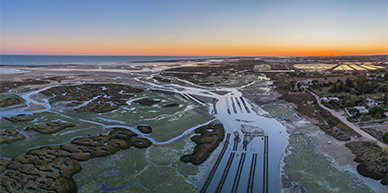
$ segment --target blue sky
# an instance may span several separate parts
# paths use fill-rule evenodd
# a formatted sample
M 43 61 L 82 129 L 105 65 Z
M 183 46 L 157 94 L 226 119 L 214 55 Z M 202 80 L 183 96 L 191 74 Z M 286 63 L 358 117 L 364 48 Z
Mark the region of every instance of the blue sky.
M 276 54 L 280 55 L 331 52 L 355 54 L 387 53 L 388 16 L 386 0 L 363 1 L 357 0 L 339 0 L 279 1 L 204 1 L 200 0 L 192 1 L 146 1 L 142 0 L 120 1 L 113 0 L 95 1 L 38 1 L 1 0 L 1 54 L 94 54 L 139 55 L 249 55 Z

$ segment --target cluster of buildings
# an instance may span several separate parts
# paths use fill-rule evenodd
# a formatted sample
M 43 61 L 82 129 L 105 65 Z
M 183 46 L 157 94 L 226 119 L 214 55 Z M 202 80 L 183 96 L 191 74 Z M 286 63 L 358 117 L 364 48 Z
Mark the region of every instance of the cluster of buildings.
M 340 99 L 336 97 L 321 97 L 320 100 L 325 102 L 329 102 L 331 100 L 339 101 Z
M 292 63 L 294 64 L 319 63 L 335 64 L 347 62 L 355 63 L 363 63 L 368 62 L 371 64 L 388 64 L 388 60 L 387 56 L 381 55 L 378 55 L 374 56 L 350 56 L 318 57 L 268 57 L 256 58 L 253 60 L 257 60 L 269 63 Z
M 348 107 L 344 108 L 345 112 L 349 115 L 347 116 L 352 116 L 352 114 L 353 113 L 349 112 L 349 109 L 355 108 L 356 109 L 360 112 L 359 113 L 363 114 L 367 114 L 369 112 L 368 108 L 375 106 L 382 105 L 383 101 L 379 99 L 380 100 L 375 100 L 368 98 L 366 100 L 366 105 L 364 106 L 360 106 Z M 339 100 L 338 98 L 334 100 Z

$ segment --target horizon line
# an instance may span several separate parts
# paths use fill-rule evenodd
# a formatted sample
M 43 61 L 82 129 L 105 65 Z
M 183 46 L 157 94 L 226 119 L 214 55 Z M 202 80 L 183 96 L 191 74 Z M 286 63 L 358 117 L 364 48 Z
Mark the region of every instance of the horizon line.
M 133 56 L 154 57 L 221 57 L 219 58 L 228 57 L 233 58 L 240 57 L 244 58 L 253 57 L 334 57 L 353 56 L 374 56 L 387 55 L 388 57 L 388 53 L 374 54 L 348 54 L 328 55 L 277 55 L 223 55 L 219 56 L 207 55 L 113 55 L 85 54 L 1 54 L 0 52 L 0 56 L 110 56 L 114 57 L 121 56 L 125 57 L 126 56 Z

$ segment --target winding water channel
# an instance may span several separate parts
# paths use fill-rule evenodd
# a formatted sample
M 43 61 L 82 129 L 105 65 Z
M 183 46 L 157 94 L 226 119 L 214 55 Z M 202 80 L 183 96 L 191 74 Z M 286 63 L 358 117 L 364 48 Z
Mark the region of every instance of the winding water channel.
M 228 94 L 220 95 L 211 91 L 214 89 L 207 89 L 199 87 L 190 87 L 177 85 L 173 85 L 169 88 L 149 83 L 147 83 L 155 89 L 180 93 L 183 97 L 204 105 L 205 104 L 194 96 L 198 96 L 214 98 L 215 103 L 209 104 L 209 107 L 218 120 L 223 124 L 227 134 L 223 144 L 222 150 L 216 161 L 208 172 L 208 176 L 203 183 L 203 187 L 199 188 L 199 192 L 280 192 L 279 162 L 288 144 L 288 134 L 285 127 L 275 119 L 267 118 L 257 114 L 248 100 L 242 97 L 242 93 L 235 88 L 217 88 L 217 91 L 226 91 Z
M 216 119 L 201 124 L 187 130 L 180 135 L 165 141 L 157 141 L 131 127 L 123 125 L 108 125 L 89 120 L 79 119 L 79 121 L 102 125 L 106 127 L 124 127 L 133 131 L 139 135 L 147 138 L 156 145 L 163 145 L 171 143 L 187 135 L 191 135 L 194 129 L 212 122 L 218 120 L 224 125 L 226 137 L 220 145 L 222 149 L 212 167 L 208 168 L 207 174 L 207 178 L 203 180 L 202 186 L 198 188 L 198 192 L 280 192 L 280 185 L 279 166 L 280 160 L 288 144 L 288 135 L 284 126 L 275 119 L 267 118 L 256 113 L 252 105 L 246 98 L 242 97 L 242 93 L 236 88 L 207 88 L 194 85 L 184 86 L 176 84 L 160 85 L 154 83 L 148 78 L 138 78 L 137 81 L 148 85 L 152 90 L 156 90 L 172 92 L 179 94 L 186 99 L 208 107 Z M 45 88 L 20 94 L 26 101 L 27 106 L 11 110 L 3 109 L 0 117 L 13 116 L 20 114 L 31 114 L 45 112 L 51 112 L 51 106 L 46 99 L 36 99 L 35 95 L 51 87 Z M 200 97 L 212 98 L 213 103 L 206 103 L 200 100 Z M 30 111 L 25 111 L 33 105 L 41 106 L 42 109 Z M 227 94 L 216 94 L 222 91 Z

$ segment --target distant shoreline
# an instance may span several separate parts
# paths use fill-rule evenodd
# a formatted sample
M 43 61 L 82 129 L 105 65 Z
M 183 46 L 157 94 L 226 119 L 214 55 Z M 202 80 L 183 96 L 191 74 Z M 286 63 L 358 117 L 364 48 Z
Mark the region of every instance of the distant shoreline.
M 199 62 L 214 59 L 222 59 L 230 57 L 208 56 L 63 56 L 41 55 L 0 55 L 0 65 L 15 66 L 36 66 L 59 65 L 144 65 L 144 63 L 169 62 Z

